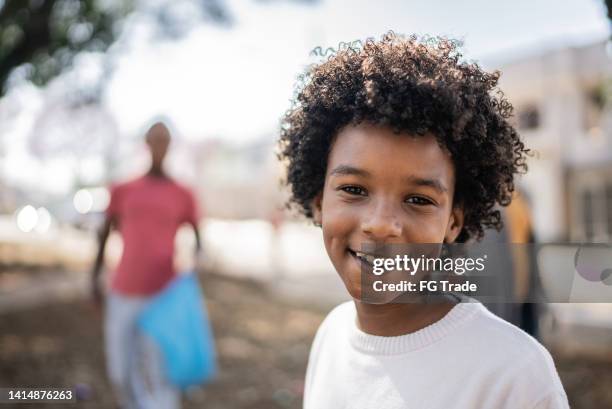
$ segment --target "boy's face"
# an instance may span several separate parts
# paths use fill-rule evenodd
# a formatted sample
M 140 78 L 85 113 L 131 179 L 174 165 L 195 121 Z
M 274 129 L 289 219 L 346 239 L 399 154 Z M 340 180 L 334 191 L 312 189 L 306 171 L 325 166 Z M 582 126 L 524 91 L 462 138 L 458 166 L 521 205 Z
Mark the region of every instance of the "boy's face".
M 334 266 L 340 275 L 352 297 L 359 299 L 361 295 L 361 262 L 355 253 L 361 251 L 364 244 L 392 244 L 453 242 L 460 232 L 463 221 L 463 210 L 453 205 L 455 182 L 454 166 L 449 154 L 441 149 L 433 135 L 411 137 L 406 134 L 395 134 L 391 128 L 363 124 L 344 128 L 338 133 L 330 152 L 323 191 L 313 202 L 314 218 L 322 227 L 326 249 Z

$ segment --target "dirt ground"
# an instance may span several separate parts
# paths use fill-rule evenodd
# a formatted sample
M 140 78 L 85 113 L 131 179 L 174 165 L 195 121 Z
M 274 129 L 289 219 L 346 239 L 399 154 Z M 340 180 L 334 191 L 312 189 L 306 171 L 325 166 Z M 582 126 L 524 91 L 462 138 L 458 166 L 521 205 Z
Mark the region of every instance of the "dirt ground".
M 185 408 L 301 408 L 303 380 L 310 343 L 326 309 L 294 304 L 280 299 L 258 284 L 212 275 L 202 279 L 214 328 L 219 355 L 220 372 L 218 378 L 205 388 L 192 390 L 184 400 Z M 61 302 L 0 315 L 0 386 L 77 387 L 84 399 L 75 405 L 21 404 L 17 408 L 63 407 L 102 408 L 115 408 L 106 377 L 102 345 L 101 319 L 89 303 L 82 301 Z M 557 365 L 569 396 L 572 408 L 599 409 L 612 408 L 612 364 L 575 358 L 571 359 L 556 357 Z

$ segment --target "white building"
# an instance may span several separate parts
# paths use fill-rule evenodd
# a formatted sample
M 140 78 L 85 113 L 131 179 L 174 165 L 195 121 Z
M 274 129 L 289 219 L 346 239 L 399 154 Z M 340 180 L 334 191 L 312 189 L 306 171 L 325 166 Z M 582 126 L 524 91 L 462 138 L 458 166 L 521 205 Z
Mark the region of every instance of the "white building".
M 529 171 L 521 180 L 519 184 L 526 192 L 531 203 L 535 228 L 538 239 L 542 241 L 568 240 L 577 241 L 586 240 L 599 242 L 610 241 L 612 237 L 612 120 L 610 100 L 612 79 L 612 66 L 606 42 L 574 48 L 565 48 L 523 58 L 505 64 L 500 67 L 502 74 L 500 86 L 515 108 L 517 125 L 526 145 L 534 151 L 534 156 L 528 161 Z

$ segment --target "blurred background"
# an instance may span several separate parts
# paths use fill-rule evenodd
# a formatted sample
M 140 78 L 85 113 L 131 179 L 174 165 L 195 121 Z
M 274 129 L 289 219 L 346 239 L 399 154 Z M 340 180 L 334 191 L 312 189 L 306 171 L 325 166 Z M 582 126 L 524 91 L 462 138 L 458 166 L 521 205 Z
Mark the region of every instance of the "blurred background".
M 433 1 L 265 0 L 0 0 L 0 386 L 76 387 L 83 407 L 104 408 L 113 405 L 103 360 L 101 322 L 88 300 L 89 273 L 96 251 L 96 233 L 109 199 L 108 184 L 130 179 L 147 171 L 148 157 L 142 139 L 147 125 L 156 118 L 170 122 L 174 138 L 168 158 L 169 173 L 194 189 L 205 215 L 201 225 L 208 271 L 202 278 L 220 354 L 221 375 L 212 385 L 189 393 L 186 407 L 235 408 L 300 408 L 306 360 L 314 332 L 328 310 L 348 297 L 326 256 L 318 229 L 282 209 L 286 196 L 279 184 L 282 170 L 274 155 L 280 117 L 289 105 L 299 73 L 319 59 L 310 52 L 316 47 L 335 47 L 341 42 L 380 36 L 387 31 L 450 36 L 464 41 L 464 56 L 489 69 L 502 70 L 501 88 L 515 107 L 515 122 L 527 145 L 536 152 L 529 162 L 529 172 L 518 181 L 529 209 L 534 237 L 541 242 L 611 242 L 612 235 L 612 45 L 610 41 L 610 4 L 600 0 Z M 612 307 L 607 304 L 571 304 L 551 307 L 540 335 L 554 354 L 573 408 L 612 408 Z M 177 237 L 178 267 L 189 269 L 193 236 L 182 230 Z M 121 254 L 121 239 L 113 234 L 106 252 L 109 272 Z

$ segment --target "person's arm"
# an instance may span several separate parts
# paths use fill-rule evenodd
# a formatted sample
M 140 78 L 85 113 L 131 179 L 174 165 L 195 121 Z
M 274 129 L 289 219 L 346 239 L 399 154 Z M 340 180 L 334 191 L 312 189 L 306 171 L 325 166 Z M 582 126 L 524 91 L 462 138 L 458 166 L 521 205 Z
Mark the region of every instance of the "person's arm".
M 195 248 L 194 257 L 195 267 L 196 271 L 201 271 L 204 266 L 204 253 L 200 234 L 199 229 L 197 222 L 191 222 L 190 224 L 193 228 L 195 240 Z
M 192 223 L 193 231 L 194 229 L 195 243 L 195 249 L 196 253 L 200 253 L 202 250 L 202 246 L 201 239 L 198 226 L 197 223 Z
M 201 237 L 199 229 L 199 222 L 201 219 L 202 212 L 193 193 L 189 189 L 186 192 L 186 208 L 184 221 L 190 225 L 194 232 L 195 241 L 194 258 L 194 268 L 197 272 L 203 269 L 204 256 Z
M 104 262 L 105 246 L 112 227 L 114 223 L 113 218 L 107 216 L 103 224 L 98 232 L 98 252 L 92 269 L 92 273 L 91 277 L 92 281 L 92 294 L 94 302 L 98 305 L 102 304 L 103 296 L 99 278 Z

